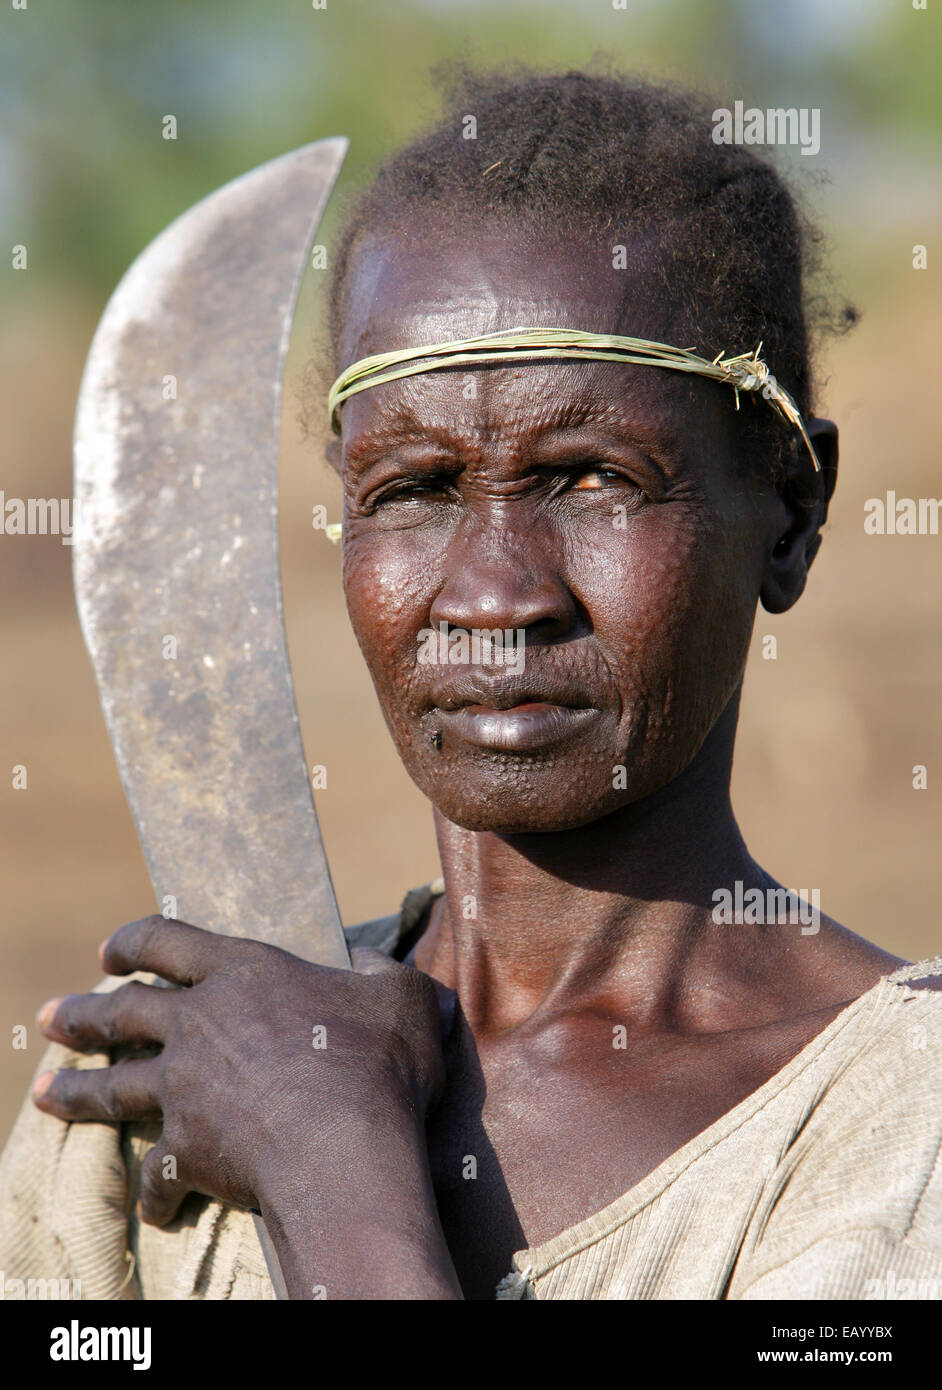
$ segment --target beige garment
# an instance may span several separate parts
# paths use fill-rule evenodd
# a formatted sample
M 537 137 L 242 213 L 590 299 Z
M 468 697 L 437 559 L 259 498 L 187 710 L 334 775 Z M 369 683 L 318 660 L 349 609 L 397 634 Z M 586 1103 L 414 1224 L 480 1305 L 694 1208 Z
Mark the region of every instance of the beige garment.
M 502 1299 L 942 1298 L 942 993 L 910 987 L 907 981 L 942 975 L 941 957 L 889 975 L 842 1013 L 771 1079 L 608 1207 L 539 1247 L 518 1253 L 495 1295 Z M 250 1215 L 191 1194 L 178 1220 L 162 1230 L 139 1224 L 133 1213 L 140 1162 L 159 1131 L 138 1125 L 68 1124 L 41 1113 L 27 1099 L 0 1160 L 0 1270 L 7 1279 L 78 1279 L 84 1299 L 271 1299 L 274 1295 Z M 409 895 L 401 914 L 349 930 L 350 942 L 391 952 L 432 901 L 429 888 Z M 53 1045 L 38 1069 L 103 1064 Z M 125 982 L 109 978 L 102 990 Z
M 605 1209 L 540 1246 L 514 1255 L 515 1272 L 498 1287 L 498 1298 L 577 1299 L 845 1299 L 942 1298 L 942 993 L 906 983 L 942 976 L 942 956 L 894 972 L 845 1009 L 779 1072 Z

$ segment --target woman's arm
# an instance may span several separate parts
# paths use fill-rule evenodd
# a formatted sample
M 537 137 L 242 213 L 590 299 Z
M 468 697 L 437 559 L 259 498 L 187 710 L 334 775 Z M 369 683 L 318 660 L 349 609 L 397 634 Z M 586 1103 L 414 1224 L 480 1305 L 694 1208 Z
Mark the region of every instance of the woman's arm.
M 463 1296 L 441 1228 L 427 1160 L 424 1123 L 403 1124 L 401 1115 L 391 1114 L 385 1120 L 348 1118 L 341 1134 L 320 1163 L 308 1171 L 299 1168 L 290 1173 L 279 1188 L 260 1197 L 261 1212 L 274 1243 L 290 1298 L 403 1299 L 459 1299 Z

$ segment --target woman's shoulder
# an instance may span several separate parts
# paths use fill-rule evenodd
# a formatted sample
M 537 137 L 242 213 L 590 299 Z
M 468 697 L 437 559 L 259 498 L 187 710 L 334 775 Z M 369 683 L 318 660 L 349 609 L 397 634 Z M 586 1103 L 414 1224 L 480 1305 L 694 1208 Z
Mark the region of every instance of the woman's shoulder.
M 942 954 L 915 962 L 906 962 L 886 977 L 889 982 L 931 992 L 942 992 Z
M 829 1041 L 819 1051 L 808 1074 L 807 1113 L 797 1126 L 792 1146 L 801 1174 L 790 1195 L 795 1198 L 807 1186 L 807 1196 L 815 1206 L 832 1197 L 840 1206 L 851 1189 L 871 1195 L 877 1213 L 888 1191 L 894 1191 L 902 1202 L 917 1200 L 933 1172 L 942 1180 L 937 1161 L 942 1143 L 942 956 L 902 966 L 884 977 L 831 1026 Z
M 888 1106 L 892 1110 L 910 1104 L 916 1092 L 934 1100 L 942 1127 L 942 981 L 942 956 L 905 964 L 883 977 L 857 1004 L 855 1026 L 843 1031 L 833 1057 L 837 1070 L 833 1086 L 838 1089 L 846 1076 L 846 1090 L 862 1104 Z
M 883 991 L 871 1018 L 871 1025 L 879 1032 L 881 1021 L 885 1024 L 887 1037 L 899 1037 L 917 1016 L 927 1037 L 933 1033 L 938 1037 L 942 1028 L 942 955 L 904 964 L 881 979 L 878 989 Z
M 928 1296 L 887 1291 L 927 1281 L 942 1289 L 942 957 L 905 965 L 882 978 L 838 1023 L 796 1089 L 788 1139 L 764 1189 L 759 1236 L 738 1269 L 728 1296 L 738 1298 L 852 1298 Z
M 891 1189 L 903 1204 L 916 1202 L 932 1171 L 941 1182 L 942 1172 L 935 1167 L 942 1144 L 942 957 L 905 965 L 886 975 L 842 1012 L 795 1062 L 795 1070 L 780 1092 L 784 1113 L 789 1114 L 786 1168 L 789 1174 L 786 1205 L 796 1212 L 829 1207 L 842 1211 L 857 1198 L 877 1218 Z

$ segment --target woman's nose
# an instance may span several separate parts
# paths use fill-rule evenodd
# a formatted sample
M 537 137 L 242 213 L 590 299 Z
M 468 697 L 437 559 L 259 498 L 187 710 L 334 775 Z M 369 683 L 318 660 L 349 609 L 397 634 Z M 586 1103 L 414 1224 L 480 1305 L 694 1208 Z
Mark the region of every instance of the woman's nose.
M 546 638 L 562 636 L 574 625 L 577 613 L 575 600 L 546 547 L 533 546 L 534 537 L 521 534 L 502 538 L 499 544 L 486 544 L 478 537 L 455 542 L 446 558 L 447 578 L 431 606 L 430 617 L 434 626 L 442 623 L 466 629 L 525 629 Z

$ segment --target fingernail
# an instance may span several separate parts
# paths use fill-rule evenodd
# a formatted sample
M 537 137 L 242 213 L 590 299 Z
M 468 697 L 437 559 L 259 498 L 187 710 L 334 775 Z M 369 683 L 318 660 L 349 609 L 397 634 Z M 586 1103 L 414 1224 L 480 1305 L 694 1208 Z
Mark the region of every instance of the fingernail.
M 46 1093 L 56 1073 L 49 1071 L 40 1074 L 33 1083 L 32 1092 L 34 1098 L 39 1099 Z
M 37 1020 L 43 1028 L 48 1026 L 62 1001 L 62 997 L 57 997 L 47 1001 L 42 1005 L 37 1014 Z

